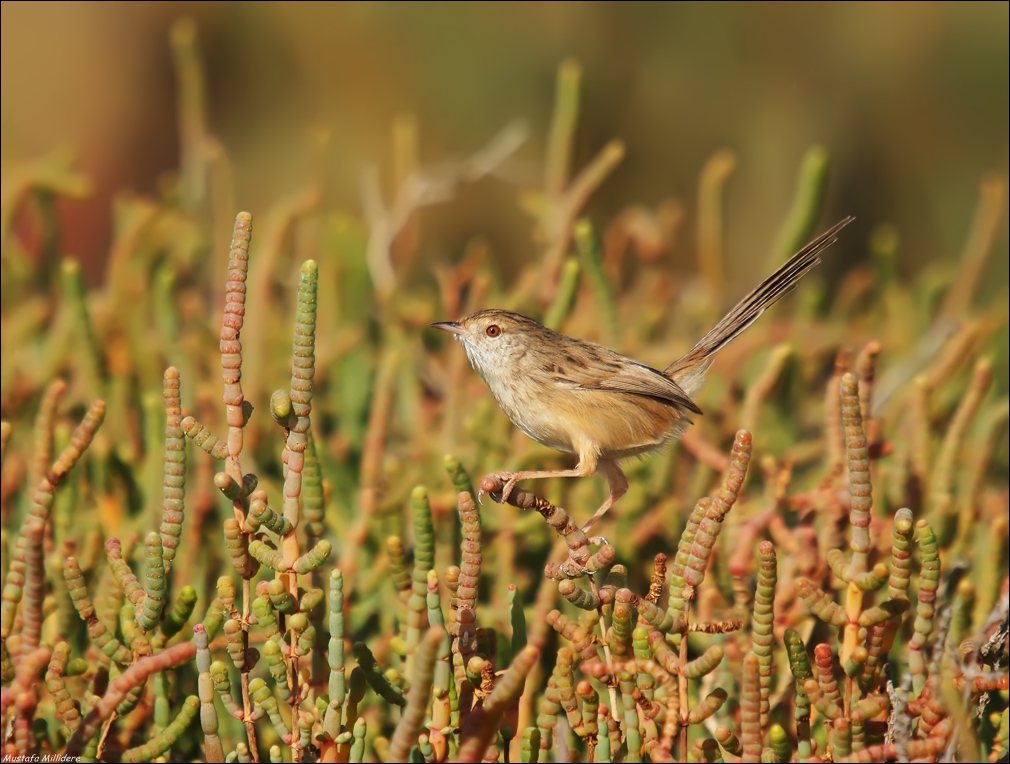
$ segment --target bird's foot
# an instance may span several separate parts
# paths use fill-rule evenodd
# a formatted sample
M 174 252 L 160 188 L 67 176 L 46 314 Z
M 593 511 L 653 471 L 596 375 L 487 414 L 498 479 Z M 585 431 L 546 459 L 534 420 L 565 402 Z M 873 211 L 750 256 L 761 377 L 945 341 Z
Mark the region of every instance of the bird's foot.
M 482 478 L 478 492 L 478 502 L 482 504 L 482 497 L 484 493 L 488 493 L 493 499 L 499 503 L 506 503 L 511 495 L 517 483 L 517 474 L 512 472 L 496 472 L 487 474 Z
M 586 577 L 592 578 L 584 555 L 578 555 L 570 551 L 568 558 L 560 564 L 559 569 L 564 576 L 571 579 L 576 579 Z

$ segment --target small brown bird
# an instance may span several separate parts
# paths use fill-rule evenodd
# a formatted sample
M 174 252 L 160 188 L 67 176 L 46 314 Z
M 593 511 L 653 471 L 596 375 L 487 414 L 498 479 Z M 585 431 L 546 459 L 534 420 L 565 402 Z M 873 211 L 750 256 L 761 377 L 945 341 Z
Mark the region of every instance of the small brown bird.
M 700 389 L 714 354 L 751 325 L 762 313 L 796 285 L 801 278 L 820 262 L 819 253 L 836 241 L 837 233 L 854 219 L 847 217 L 803 248 L 748 295 L 682 357 L 659 371 L 602 346 L 560 334 L 517 312 L 494 309 L 478 311 L 456 322 L 437 322 L 430 326 L 453 334 L 509 419 L 530 438 L 557 450 L 578 455 L 579 461 L 574 469 L 492 473 L 503 485 L 501 501 L 506 501 L 519 480 L 556 477 L 587 477 L 601 471 L 608 481 L 609 496 L 582 529 L 587 532 L 629 488 L 619 460 L 653 451 L 681 436 L 691 423 L 689 413 L 703 414 L 692 398 Z

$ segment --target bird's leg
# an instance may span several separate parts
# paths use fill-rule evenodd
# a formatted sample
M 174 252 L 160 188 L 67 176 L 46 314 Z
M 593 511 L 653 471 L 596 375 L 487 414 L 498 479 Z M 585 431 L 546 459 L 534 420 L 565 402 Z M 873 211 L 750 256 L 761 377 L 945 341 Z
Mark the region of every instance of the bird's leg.
M 598 462 L 597 468 L 607 479 L 610 493 L 608 497 L 594 514 L 582 527 L 582 531 L 588 534 L 589 530 L 600 520 L 617 500 L 628 491 L 628 482 L 623 472 L 617 462 L 605 459 Z
M 579 467 L 567 470 L 528 471 L 512 472 L 499 472 L 491 473 L 487 476 L 499 481 L 503 484 L 500 501 L 506 502 L 519 481 L 531 479 L 540 479 L 558 477 L 587 477 L 594 473 L 584 471 Z
M 506 502 L 519 481 L 531 479 L 539 479 L 559 477 L 589 477 L 597 472 L 597 460 L 594 455 L 582 454 L 579 463 L 575 468 L 566 470 L 524 471 L 514 472 L 495 472 L 485 476 L 497 480 L 503 484 L 500 502 Z M 479 490 L 479 494 L 484 492 Z

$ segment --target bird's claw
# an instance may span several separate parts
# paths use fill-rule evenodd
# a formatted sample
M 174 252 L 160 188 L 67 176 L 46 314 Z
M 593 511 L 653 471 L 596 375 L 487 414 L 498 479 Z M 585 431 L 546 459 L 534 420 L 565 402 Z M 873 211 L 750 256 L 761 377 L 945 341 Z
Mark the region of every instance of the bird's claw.
M 514 478 L 510 478 L 504 485 L 500 495 L 503 503 L 507 502 L 516 485 L 516 481 Z
M 482 503 L 482 497 L 484 493 L 490 494 L 494 500 L 500 503 L 506 503 L 511 495 L 517 483 L 514 473 L 500 472 L 502 473 L 490 473 L 484 477 L 478 490 L 478 503 Z M 502 486 L 500 490 L 485 490 L 485 484 L 490 481 L 496 482 Z
M 588 567 L 584 561 L 580 561 L 574 554 L 570 554 L 568 558 L 561 566 L 563 571 L 573 578 L 592 577 Z

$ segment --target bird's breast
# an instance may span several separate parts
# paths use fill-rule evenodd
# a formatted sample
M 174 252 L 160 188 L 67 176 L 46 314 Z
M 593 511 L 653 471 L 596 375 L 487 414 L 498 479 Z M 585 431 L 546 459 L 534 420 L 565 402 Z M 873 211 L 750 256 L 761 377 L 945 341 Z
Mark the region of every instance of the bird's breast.
M 583 453 L 588 450 L 603 458 L 617 459 L 652 451 L 680 435 L 689 422 L 677 407 L 644 396 L 608 391 L 575 388 L 559 385 L 552 380 L 533 385 L 526 383 L 500 385 L 488 384 L 499 405 L 512 422 L 527 436 L 546 446 L 568 453 Z M 527 391 L 536 386 L 538 392 L 534 395 Z
M 568 415 L 564 407 L 558 408 L 550 395 L 530 394 L 528 384 L 508 385 L 493 385 L 489 383 L 489 387 L 500 407 L 516 427 L 529 437 L 544 445 L 560 451 L 572 453 L 576 452 L 571 435 L 575 424 Z

